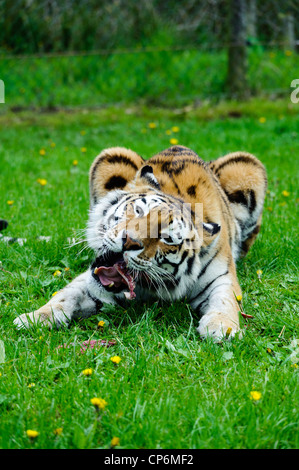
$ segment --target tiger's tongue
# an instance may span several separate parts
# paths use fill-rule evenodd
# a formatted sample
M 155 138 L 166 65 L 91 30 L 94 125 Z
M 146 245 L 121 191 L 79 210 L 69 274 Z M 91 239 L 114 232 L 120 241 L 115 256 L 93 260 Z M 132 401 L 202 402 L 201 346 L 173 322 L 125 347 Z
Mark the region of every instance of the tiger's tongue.
M 111 267 L 101 267 L 97 268 L 97 274 L 99 278 L 102 285 L 104 286 L 108 286 L 113 282 L 116 287 L 119 287 L 122 283 L 126 283 L 125 282 L 124 278 L 120 275 L 115 265 Z
M 124 292 L 126 299 L 133 299 L 137 296 L 134 291 L 135 287 L 135 283 L 131 276 L 127 272 L 125 266 L 121 263 L 115 263 L 112 267 L 108 267 L 102 266 L 95 269 L 95 274 L 99 276 L 100 281 L 103 286 L 110 286 L 111 284 L 116 287 L 118 287 L 122 284 L 126 284 L 129 288 L 129 292 Z

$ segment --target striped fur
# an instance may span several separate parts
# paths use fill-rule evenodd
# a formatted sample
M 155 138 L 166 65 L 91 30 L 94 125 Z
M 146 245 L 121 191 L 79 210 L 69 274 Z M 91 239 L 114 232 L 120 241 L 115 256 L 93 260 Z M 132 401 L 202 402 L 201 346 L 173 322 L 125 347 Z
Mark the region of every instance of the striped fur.
M 90 211 L 87 233 L 89 246 L 94 250 L 96 258 L 90 269 L 61 291 L 43 307 L 37 311 L 17 318 L 15 322 L 18 327 L 29 326 L 30 322 L 40 321 L 46 323 L 67 323 L 79 314 L 88 316 L 96 312 L 103 303 L 122 303 L 126 296 L 138 300 L 150 298 L 170 301 L 186 297 L 192 307 L 201 314 L 198 330 L 202 337 L 211 336 L 217 341 L 229 335 L 233 336 L 239 331 L 238 304 L 235 297 L 242 293 L 237 279 L 235 262 L 241 256 L 245 255 L 257 236 L 260 226 L 267 181 L 265 169 L 257 158 L 245 152 L 232 153 L 209 163 L 202 161 L 194 151 L 182 146 L 174 146 L 145 161 L 133 151 L 119 147 L 104 150 L 94 161 L 90 170 Z M 133 279 L 134 291 L 127 294 L 118 277 L 110 283 L 109 278 L 115 267 L 125 266 L 126 283 L 130 286 L 128 279 Z

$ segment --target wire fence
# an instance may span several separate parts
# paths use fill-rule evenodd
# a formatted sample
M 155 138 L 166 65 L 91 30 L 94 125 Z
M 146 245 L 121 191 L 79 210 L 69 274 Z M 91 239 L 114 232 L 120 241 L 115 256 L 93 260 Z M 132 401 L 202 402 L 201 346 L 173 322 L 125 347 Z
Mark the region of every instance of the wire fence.
M 188 45 L 166 46 L 153 46 L 129 48 L 106 49 L 86 50 L 78 50 L 35 53 L 27 54 L 26 53 L 20 54 L 14 54 L 0 53 L 0 60 L 29 59 L 48 58 L 71 57 L 109 56 L 110 55 L 136 54 L 156 52 L 169 52 L 192 51 L 197 51 L 224 50 L 230 48 L 236 48 L 244 45 L 240 42 L 228 42 L 221 45 L 217 44 L 207 45 Z M 286 41 L 277 41 L 265 42 L 259 41 L 258 43 L 252 44 L 248 40 L 247 47 L 252 48 L 262 47 L 266 49 L 275 48 L 289 50 L 290 44 Z M 294 40 L 293 44 L 295 47 L 299 46 L 299 40 Z

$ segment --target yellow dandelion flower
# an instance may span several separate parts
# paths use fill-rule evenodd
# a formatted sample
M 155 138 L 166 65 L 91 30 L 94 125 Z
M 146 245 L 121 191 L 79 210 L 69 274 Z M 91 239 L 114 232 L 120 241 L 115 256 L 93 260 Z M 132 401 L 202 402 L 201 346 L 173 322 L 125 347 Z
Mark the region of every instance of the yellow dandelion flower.
M 85 135 L 86 133 L 86 131 L 85 130 L 81 130 L 80 133 L 81 135 Z
M 62 274 L 60 270 L 56 270 L 53 274 L 53 276 L 58 277 L 62 275 L 60 274 Z
M 105 323 L 106 322 L 102 320 L 98 322 L 98 327 L 103 327 Z
M 256 401 L 260 400 L 262 395 L 261 392 L 257 391 L 251 391 L 250 394 L 250 398 L 255 401 Z
M 28 383 L 28 388 L 32 388 L 35 387 L 35 383 L 30 383 L 29 385 Z
M 73 160 L 73 166 L 77 166 L 78 164 L 78 160 Z
M 266 122 L 266 118 L 264 117 L 260 117 L 259 120 L 260 123 L 265 123 Z
M 172 138 L 171 140 L 170 138 L 170 143 L 171 145 L 175 145 L 178 144 L 178 139 L 174 138 Z
M 47 180 L 42 178 L 38 178 L 37 181 L 41 186 L 45 186 L 47 184 Z
M 289 192 L 285 190 L 281 192 L 283 193 L 281 194 L 285 197 L 286 197 L 290 196 L 290 192 Z
M 111 441 L 111 445 L 112 447 L 119 446 L 120 442 L 120 439 L 117 437 L 113 437 Z
M 106 400 L 105 400 L 101 398 L 95 397 L 90 400 L 92 405 L 93 405 L 98 409 L 104 410 L 107 405 L 108 404 Z
M 8 199 L 7 204 L 11 206 L 12 204 L 13 206 L 14 202 L 13 200 L 9 200 Z
M 176 133 L 180 131 L 180 128 L 177 126 L 173 126 L 172 129 L 172 131 Z
M 121 359 L 119 356 L 114 356 L 109 359 L 113 362 L 113 363 L 118 364 L 120 363 Z
M 241 302 L 242 298 L 242 295 L 237 295 L 239 296 L 236 296 L 237 301 L 240 302 Z
M 39 434 L 40 433 L 35 430 L 28 429 L 26 432 L 27 436 L 32 439 L 36 438 Z
M 155 129 L 157 127 L 156 123 L 152 122 L 151 121 L 148 125 L 149 128 L 151 129 Z
M 53 148 L 57 147 L 55 146 L 57 145 L 53 142 L 51 142 L 50 146 Z
M 88 150 L 87 149 L 86 147 L 82 147 L 81 150 L 82 153 L 84 153 Z
M 57 428 L 53 431 L 56 436 L 62 435 L 61 434 L 63 430 L 64 429 L 60 427 L 58 428 Z
M 296 363 L 292 364 L 291 367 L 294 367 L 292 368 L 296 369 L 298 368 L 298 364 Z
M 262 275 L 263 271 L 259 269 L 259 270 L 256 271 L 256 273 L 258 276 L 259 277 Z
M 166 135 L 171 135 L 172 131 L 170 130 L 166 130 L 165 134 L 166 132 Z
M 91 368 L 86 368 L 88 369 L 84 369 L 82 372 L 83 375 L 86 376 L 91 376 L 93 372 Z
M 290 50 L 286 50 L 285 53 L 286 57 L 287 55 L 288 57 L 292 55 L 292 51 Z
M 44 150 L 43 148 L 39 150 L 39 154 L 42 156 L 44 156 L 46 153 L 45 148 Z

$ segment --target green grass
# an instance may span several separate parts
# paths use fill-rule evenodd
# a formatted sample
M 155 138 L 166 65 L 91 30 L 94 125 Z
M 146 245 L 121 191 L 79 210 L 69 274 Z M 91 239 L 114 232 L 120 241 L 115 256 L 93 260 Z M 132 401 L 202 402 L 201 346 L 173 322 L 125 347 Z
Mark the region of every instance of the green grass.
M 227 54 L 225 50 L 217 51 L 207 51 L 189 50 L 185 51 L 158 51 L 108 55 L 104 56 L 68 57 L 14 59 L 1 57 L 1 79 L 5 82 L 6 104 L 2 109 L 13 107 L 40 106 L 46 107 L 65 106 L 71 107 L 79 105 L 83 107 L 106 106 L 112 103 L 119 104 L 129 104 L 144 103 L 169 107 L 175 107 L 189 105 L 194 102 L 199 105 L 208 98 L 218 100 L 226 96 L 227 90 L 226 84 L 227 70 Z M 267 51 L 260 47 L 255 47 L 249 50 L 248 65 L 248 84 L 253 95 L 261 94 L 286 95 L 291 93 L 290 82 L 299 75 L 297 54 L 287 55 L 288 51 Z
M 298 106 L 281 101 L 273 103 L 253 101 L 245 104 L 225 104 L 177 114 L 165 110 L 141 108 L 108 108 L 100 112 L 43 114 L 34 113 L 6 114 L 0 117 L 1 134 L 0 215 L 11 222 L 6 235 L 27 237 L 27 245 L 1 245 L 0 296 L 0 337 L 6 349 L 5 363 L 0 364 L 0 448 L 109 448 L 112 437 L 119 437 L 121 448 L 298 448 L 298 366 L 299 362 L 298 279 Z M 103 147 L 118 145 L 130 147 L 147 157 L 169 146 L 171 137 L 192 148 L 206 161 L 237 149 L 252 152 L 262 160 L 268 171 L 269 185 L 261 234 L 247 257 L 237 265 L 245 312 L 255 317 L 247 321 L 245 339 L 219 344 L 200 340 L 195 330 L 198 320 L 186 303 L 142 305 L 131 303 L 127 310 L 108 307 L 93 318 L 77 321 L 67 330 L 43 329 L 17 332 L 11 324 L 16 315 L 40 307 L 56 291 L 88 267 L 92 254 L 77 247 L 67 248 L 66 238 L 85 226 L 88 210 L 88 169 L 93 159 Z M 81 354 L 79 343 L 89 339 L 116 339 L 115 346 Z M 99 417 L 89 400 L 94 397 L 104 398 L 108 404 Z M 38 242 L 36 235 L 52 235 L 51 243 Z M 31 441 L 26 434 L 27 429 L 38 430 L 39 436 Z M 260 400 L 254 401 L 249 397 L 252 390 L 262 393 Z M 165 131 L 175 125 L 181 129 L 170 137 Z M 122 360 L 118 365 L 112 364 L 110 357 L 118 354 Z M 86 367 L 94 371 L 89 378 L 81 374 Z M 103 330 L 97 328 L 99 319 L 106 321 Z M 42 188 L 37 178 L 46 178 L 47 184 Z M 148 129 L 149 121 L 157 124 L 156 129 Z M 62 434 L 55 436 L 53 430 L 63 428 Z M 71 345 L 68 349 L 56 348 L 64 343 Z M 260 280 L 256 273 L 259 268 L 264 272 Z M 52 275 L 58 269 L 63 273 L 60 277 Z M 265 117 L 267 122 L 261 123 L 258 117 Z M 40 155 L 40 149 L 45 149 L 45 155 Z

